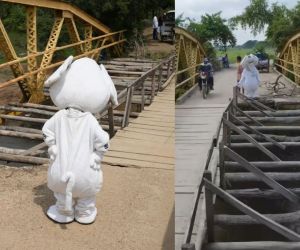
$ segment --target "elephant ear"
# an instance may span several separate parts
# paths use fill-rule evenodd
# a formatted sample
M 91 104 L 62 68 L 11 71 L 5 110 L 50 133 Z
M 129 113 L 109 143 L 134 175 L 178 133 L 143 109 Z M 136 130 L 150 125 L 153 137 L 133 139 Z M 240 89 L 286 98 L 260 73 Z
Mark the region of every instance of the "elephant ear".
M 110 98 L 111 102 L 115 105 L 118 105 L 118 101 L 117 97 L 118 98 L 116 89 L 114 84 L 111 78 L 108 73 L 103 64 L 101 64 L 100 67 L 101 71 L 102 70 L 104 78 L 105 83 L 106 83 L 108 87 L 109 85 L 110 93 Z
M 45 82 L 45 87 L 50 87 L 58 81 L 66 72 L 68 68 L 71 64 L 73 60 L 73 56 L 69 56 L 59 68 L 51 75 L 50 76 Z

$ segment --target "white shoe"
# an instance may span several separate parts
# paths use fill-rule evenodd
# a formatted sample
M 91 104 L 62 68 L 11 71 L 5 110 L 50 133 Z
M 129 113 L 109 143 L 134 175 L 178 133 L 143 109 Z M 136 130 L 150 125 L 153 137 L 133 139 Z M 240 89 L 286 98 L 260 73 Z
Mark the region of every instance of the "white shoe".
M 56 205 L 51 205 L 53 206 L 50 206 L 47 212 L 48 217 L 53 220 L 59 223 L 69 223 L 73 221 L 74 219 L 74 212 L 70 215 L 64 215 L 58 212 Z
M 75 214 L 75 219 L 78 223 L 85 224 L 90 224 L 94 222 L 96 218 L 97 214 L 97 208 L 95 208 L 94 211 L 91 212 L 91 214 L 83 213 L 79 214 L 78 212 L 76 213 Z

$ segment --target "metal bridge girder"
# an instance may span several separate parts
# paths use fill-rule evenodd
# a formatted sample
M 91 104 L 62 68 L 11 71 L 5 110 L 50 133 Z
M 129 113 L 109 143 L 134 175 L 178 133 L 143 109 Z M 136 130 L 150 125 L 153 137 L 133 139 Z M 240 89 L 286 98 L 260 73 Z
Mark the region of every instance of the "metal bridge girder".
M 41 66 L 40 64 L 40 69 L 44 69 L 46 67 L 51 63 L 53 56 L 62 27 L 64 21 L 64 17 L 56 17 L 55 20 L 49 39 L 45 50 L 45 53 L 42 59 Z M 44 81 L 46 76 L 45 71 L 40 71 L 37 76 L 37 88 L 32 97 L 30 101 L 35 102 L 39 102 L 44 98 L 43 91 L 43 87 Z
M 0 49 L 4 54 L 6 62 L 0 64 L 0 68 L 10 67 L 14 73 L 14 78 L 1 83 L 0 89 L 19 83 L 23 96 L 22 102 L 28 102 L 39 103 L 44 100 L 44 83 L 47 73 L 61 65 L 62 61 L 52 61 L 54 53 L 72 48 L 76 51 L 75 59 L 87 56 L 95 59 L 103 49 L 112 48 L 117 55 L 122 51 L 120 45 L 125 42 L 123 35 L 124 31 L 113 32 L 98 20 L 90 16 L 74 5 L 55 0 L 5 0 L 2 2 L 8 2 L 14 4 L 21 4 L 25 7 L 26 13 L 27 55 L 22 57 L 18 57 L 3 25 L 0 19 Z M 38 33 L 37 26 L 37 8 L 45 8 L 55 10 L 55 20 L 46 48 L 42 51 L 38 51 L 37 40 Z M 62 27 L 65 23 L 70 39 L 69 44 L 57 47 L 57 44 Z M 84 34 L 80 37 L 76 24 L 77 21 L 85 25 Z M 27 63 L 27 69 L 22 67 L 22 63 Z M 98 35 L 93 37 L 93 32 Z M 37 59 L 41 58 L 41 62 Z
M 3 24 L 0 18 L 0 49 L 3 53 L 7 61 L 12 61 L 18 59 L 17 55 L 11 42 Z M 30 96 L 30 92 L 27 86 L 27 84 L 26 79 L 25 79 L 17 81 L 23 95 L 22 101 L 26 101 L 28 100 Z M 15 77 L 23 76 L 24 72 L 24 71 L 22 66 L 20 62 L 13 63 L 15 64 L 10 65 L 10 67 Z
M 37 53 L 37 30 L 36 25 L 37 27 L 36 7 L 32 6 L 28 6 L 26 9 L 26 13 L 27 15 L 26 19 L 27 35 L 27 51 L 28 57 Z M 27 67 L 29 72 L 36 70 L 38 66 L 36 57 L 29 57 L 27 61 Z M 31 75 L 28 79 L 28 86 L 30 90 L 36 88 L 37 81 L 36 80 L 36 75 Z
M 284 76 L 289 78 L 289 79 L 294 81 L 296 84 L 300 85 L 300 33 L 298 33 L 288 40 L 278 57 L 279 63 L 274 64 L 279 68 L 279 70 Z M 292 74 L 293 78 L 290 77 Z
M 80 42 L 81 40 L 77 29 L 76 24 L 73 17 L 69 18 L 67 18 L 66 17 L 65 22 L 70 38 L 71 42 L 73 43 Z M 79 45 L 75 47 L 76 54 L 78 55 L 82 53 L 83 53 L 83 49 L 82 45 Z
M 84 30 L 84 34 L 85 40 L 90 39 L 92 39 L 93 31 L 93 27 L 90 25 L 85 25 Z M 92 41 L 90 40 L 91 41 L 86 41 L 84 45 L 84 51 L 87 52 L 91 50 L 92 50 Z

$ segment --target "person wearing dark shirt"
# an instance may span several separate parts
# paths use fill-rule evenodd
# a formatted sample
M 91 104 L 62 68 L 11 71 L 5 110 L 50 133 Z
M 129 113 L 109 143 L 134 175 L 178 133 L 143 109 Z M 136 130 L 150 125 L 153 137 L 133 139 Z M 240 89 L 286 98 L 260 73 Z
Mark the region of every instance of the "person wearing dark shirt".
M 207 81 L 208 85 L 212 91 L 213 89 L 214 91 L 213 85 L 214 87 L 213 74 L 213 69 L 212 65 L 206 57 L 203 62 L 204 63 L 201 63 L 199 70 L 201 75 L 201 72 L 205 72 L 207 75 Z M 202 80 L 200 76 L 199 78 L 199 84 L 200 92 L 202 89 Z

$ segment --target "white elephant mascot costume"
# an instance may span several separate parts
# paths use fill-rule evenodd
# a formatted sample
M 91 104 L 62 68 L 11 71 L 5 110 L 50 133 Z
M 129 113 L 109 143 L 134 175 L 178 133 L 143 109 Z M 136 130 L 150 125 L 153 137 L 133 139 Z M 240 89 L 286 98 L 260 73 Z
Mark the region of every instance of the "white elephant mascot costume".
M 109 137 L 107 133 L 103 130 L 92 113 L 99 112 L 105 108 L 110 101 L 117 106 L 117 95 L 115 87 L 111 79 L 103 65 L 98 65 L 94 60 L 87 58 L 82 58 L 73 62 L 73 57 L 71 56 L 45 81 L 45 86 L 49 88 L 50 96 L 53 102 L 60 110 L 50 119 L 45 124 L 42 130 L 44 135 L 44 139 L 49 148 L 50 164 L 48 171 L 48 186 L 54 193 L 56 200 L 56 204 L 51 206 L 47 212 L 48 217 L 57 222 L 62 223 L 68 223 L 74 220 L 83 224 L 89 224 L 95 221 L 97 213 L 95 202 L 96 193 L 101 189 L 103 178 L 100 163 L 104 153 L 108 150 Z
M 260 83 L 260 79 L 258 70 L 256 68 L 257 62 L 258 64 L 258 59 L 255 55 L 251 54 L 244 57 L 241 63 L 243 70 L 240 81 L 239 80 L 239 85 L 243 87 L 245 91 L 245 95 L 250 98 L 254 98 L 258 96 L 258 88 Z

